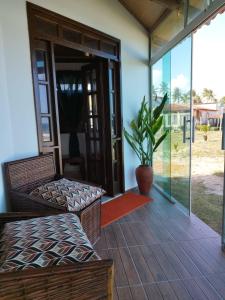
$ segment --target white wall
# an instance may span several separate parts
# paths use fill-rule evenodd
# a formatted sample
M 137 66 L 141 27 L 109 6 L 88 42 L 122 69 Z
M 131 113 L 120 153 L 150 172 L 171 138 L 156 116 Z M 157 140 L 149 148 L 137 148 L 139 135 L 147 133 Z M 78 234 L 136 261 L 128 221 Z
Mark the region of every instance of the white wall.
M 0 99 L 1 103 L 0 114 L 0 163 L 9 160 L 34 155 L 38 153 L 35 116 L 32 86 L 28 31 L 26 12 L 26 4 L 25 0 L 0 0 Z M 122 73 L 122 93 L 124 120 L 124 124 L 126 127 L 128 122 L 136 112 L 143 96 L 148 94 L 148 40 L 147 34 L 144 30 L 130 14 L 116 0 L 33 0 L 31 2 L 93 27 L 106 33 L 121 39 Z M 125 142 L 124 154 L 125 164 L 126 190 L 136 185 L 134 177 L 134 169 L 138 163 L 138 161 Z M 5 202 L 3 194 L 3 188 L 2 177 L 0 174 L 0 210 L 4 210 L 5 206 Z

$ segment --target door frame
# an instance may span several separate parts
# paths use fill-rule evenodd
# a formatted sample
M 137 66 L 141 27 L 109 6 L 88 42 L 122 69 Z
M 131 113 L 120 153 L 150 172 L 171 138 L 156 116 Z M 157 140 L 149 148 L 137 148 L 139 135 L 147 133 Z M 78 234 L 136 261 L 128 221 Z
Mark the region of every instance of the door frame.
M 119 129 L 121 133 L 123 129 L 122 107 L 121 90 L 121 44 L 120 40 L 95 29 L 68 18 L 56 13 L 31 3 L 27 2 L 27 6 L 28 26 L 30 43 L 31 61 L 33 80 L 34 97 L 35 103 L 36 121 L 38 125 L 40 117 L 38 113 L 37 106 L 38 99 L 35 93 L 35 87 L 37 86 L 36 71 L 34 64 L 35 56 L 34 58 L 35 44 L 37 40 L 48 42 L 50 46 L 51 55 L 50 59 L 53 70 L 55 70 L 54 51 L 54 45 L 60 45 L 87 53 L 92 54 L 96 56 L 101 57 L 113 62 L 116 66 L 117 95 L 120 107 L 118 116 L 119 122 Z M 61 147 L 59 135 L 59 122 L 57 96 L 56 89 L 53 92 L 55 107 L 55 114 L 57 143 L 56 147 L 59 149 L 59 158 L 57 163 L 59 172 L 62 173 L 62 162 Z M 125 191 L 123 144 L 123 137 L 119 148 L 120 158 L 121 156 L 120 166 L 121 192 Z M 38 137 L 39 153 L 43 154 L 43 145 Z M 52 77 L 53 83 L 53 87 L 56 87 L 56 75 L 54 71 Z M 112 145 L 112 137 L 106 135 L 109 144 Z M 37 134 L 40 138 L 40 126 L 37 126 Z

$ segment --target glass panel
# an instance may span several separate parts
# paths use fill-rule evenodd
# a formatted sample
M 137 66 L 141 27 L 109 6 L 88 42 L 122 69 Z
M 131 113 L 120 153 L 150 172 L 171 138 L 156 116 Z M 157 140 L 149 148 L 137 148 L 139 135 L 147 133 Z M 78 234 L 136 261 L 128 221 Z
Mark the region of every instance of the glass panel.
M 91 86 L 91 82 L 90 75 L 91 75 L 89 71 L 86 76 L 87 88 L 87 89 L 90 93 L 92 87 Z
M 195 117 L 195 141 L 192 145 L 192 212 L 195 214 L 217 232 L 222 233 L 223 194 L 224 174 L 224 150 L 221 150 L 222 132 L 222 124 L 223 112 L 225 112 L 225 92 L 224 75 L 225 62 L 224 58 L 225 48 L 225 38 L 223 33 L 225 26 L 225 13 L 221 12 L 214 16 L 197 30 L 193 35 L 193 114 Z M 206 70 L 203 66 L 207 66 Z
M 50 118 L 48 117 L 43 117 L 41 118 L 42 134 L 42 138 L 43 142 L 50 142 L 51 140 L 50 122 Z
M 117 142 L 114 142 L 112 152 L 112 157 L 113 161 L 116 161 L 118 158 L 118 146 Z
M 97 95 L 95 94 L 93 94 L 92 97 L 93 113 L 95 115 L 99 114 L 98 113 L 97 100 Z
M 94 156 L 95 153 L 94 140 L 90 140 L 90 155 L 93 156 Z
M 116 128 L 116 119 L 115 115 L 112 115 L 112 135 L 115 136 L 116 136 L 117 133 Z
M 89 127 L 88 125 L 89 129 L 89 133 L 90 137 L 94 137 L 94 123 L 93 118 L 89 118 Z
M 93 38 L 88 36 L 84 36 L 84 45 L 90 48 L 97 49 L 99 49 L 99 41 Z
M 170 13 L 164 20 L 153 32 L 151 36 L 151 47 L 152 45 L 151 55 L 152 57 L 160 50 L 172 40 L 178 33 L 184 29 L 184 7 L 182 3 L 181 6 L 175 10 Z
M 110 90 L 114 90 L 114 70 L 115 69 L 111 68 L 109 70 L 109 86 Z
M 40 112 L 43 113 L 49 113 L 48 105 L 48 101 L 47 86 L 42 84 L 39 84 L 39 92 L 40 108 Z
M 118 163 L 116 162 L 114 162 L 114 181 L 118 181 Z
M 98 140 L 95 141 L 96 145 L 95 144 L 96 148 L 96 159 L 99 160 L 101 159 L 100 145 L 100 141 Z
M 101 46 L 101 50 L 108 53 L 112 55 L 117 55 L 115 54 L 116 50 L 116 45 L 110 44 L 102 41 Z
M 56 37 L 58 34 L 58 24 L 42 18 L 38 16 L 37 18 L 36 16 L 35 23 L 36 23 L 34 27 L 37 31 L 43 34 Z
M 88 100 L 89 114 L 92 115 L 93 115 L 93 108 L 92 104 L 93 106 L 92 99 L 92 95 L 90 95 L 88 96 Z
M 71 30 L 67 29 L 63 29 L 63 38 L 68 41 L 72 42 L 81 43 L 81 34 L 82 33 L 78 32 Z
M 96 84 L 96 70 L 93 70 L 92 73 L 92 90 L 95 91 L 96 91 L 96 87 L 97 89 Z
M 191 117 L 190 106 L 191 80 L 192 52 L 191 38 L 189 37 L 169 52 L 152 67 L 152 103 L 153 107 L 157 105 L 159 100 L 161 100 L 164 94 L 168 93 L 169 97 L 169 101 L 164 110 L 164 128 L 170 128 L 170 133 L 160 146 L 154 156 L 153 165 L 154 163 L 155 182 L 169 197 L 173 197 L 189 210 L 190 206 L 190 124 Z M 158 137 L 162 134 L 159 131 Z
M 191 80 L 192 52 L 192 44 L 190 36 L 177 46 L 171 51 L 171 106 L 170 110 L 171 116 L 171 195 L 184 206 L 189 210 L 190 202 L 190 127 L 191 114 L 190 107 Z
M 162 129 L 170 128 L 170 92 L 171 78 L 170 80 L 171 72 L 170 68 L 171 66 L 171 62 L 170 51 L 160 60 L 152 67 L 152 106 L 154 107 L 159 104 L 164 94 L 168 93 L 169 97 L 168 102 L 165 106 L 163 114 L 164 114 L 164 123 Z M 165 139 L 154 154 L 153 158 L 154 174 L 154 179 L 156 184 L 170 197 L 171 193 L 170 168 L 170 157 L 171 153 L 170 140 L 170 135 Z M 161 131 L 157 133 L 157 138 L 161 137 Z
M 99 122 L 98 118 L 94 118 L 94 133 L 96 138 L 99 138 Z
M 189 0 L 189 4 L 188 19 L 188 23 L 192 21 L 194 19 L 202 12 L 207 8 L 209 0 Z
M 46 77 L 47 79 L 46 70 L 46 65 L 45 52 L 43 51 L 36 51 L 36 63 L 38 78 L 38 80 L 42 81 L 46 81 L 47 80 Z

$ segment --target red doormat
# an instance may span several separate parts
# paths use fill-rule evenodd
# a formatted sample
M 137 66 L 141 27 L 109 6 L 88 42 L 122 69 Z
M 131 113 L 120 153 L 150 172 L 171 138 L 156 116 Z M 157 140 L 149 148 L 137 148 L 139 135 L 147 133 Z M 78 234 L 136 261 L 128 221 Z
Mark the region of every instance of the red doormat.
M 110 224 L 126 215 L 127 215 L 136 209 L 151 201 L 152 201 L 152 199 L 146 196 L 136 194 L 132 193 L 127 193 L 114 199 L 106 203 L 101 205 L 101 227 L 104 227 Z

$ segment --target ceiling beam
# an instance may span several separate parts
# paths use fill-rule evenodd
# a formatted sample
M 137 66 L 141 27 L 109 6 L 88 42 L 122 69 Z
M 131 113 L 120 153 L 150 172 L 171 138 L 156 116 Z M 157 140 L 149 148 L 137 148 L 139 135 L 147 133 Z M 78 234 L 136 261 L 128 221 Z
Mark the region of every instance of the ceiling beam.
M 133 12 L 127 4 L 126 1 L 122 0 L 119 0 L 119 1 L 127 10 L 143 27 L 148 31 L 149 31 L 149 28 L 147 28 L 140 18 L 136 15 L 134 11 Z
M 173 10 L 174 9 L 178 8 L 181 2 L 181 0 L 148 0 L 155 3 L 159 3 L 158 4 L 168 8 L 169 9 Z
M 151 33 L 165 20 L 170 13 L 171 11 L 170 9 L 166 8 L 164 11 L 152 26 L 151 29 L 150 33 Z

